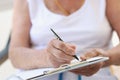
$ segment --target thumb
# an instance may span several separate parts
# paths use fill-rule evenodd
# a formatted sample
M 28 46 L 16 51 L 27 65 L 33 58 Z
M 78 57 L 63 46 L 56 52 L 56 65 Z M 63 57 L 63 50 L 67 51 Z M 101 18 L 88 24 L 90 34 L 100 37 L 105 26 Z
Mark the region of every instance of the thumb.
M 88 58 L 84 55 L 81 55 L 80 58 L 83 62 L 84 61 Z
M 68 44 L 68 43 L 66 44 L 72 48 L 72 49 L 76 49 L 76 46 L 72 44 Z

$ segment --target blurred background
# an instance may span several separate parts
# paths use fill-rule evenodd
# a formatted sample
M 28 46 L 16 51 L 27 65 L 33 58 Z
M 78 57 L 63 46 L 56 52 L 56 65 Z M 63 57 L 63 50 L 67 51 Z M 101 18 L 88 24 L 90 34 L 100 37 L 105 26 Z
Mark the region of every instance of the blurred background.
M 0 52 L 5 48 L 9 38 L 10 30 L 11 32 L 12 20 L 13 6 L 13 1 L 11 0 L 0 0 Z M 5 57 L 6 58 L 4 59 L 0 59 L 0 80 L 4 80 L 11 76 L 11 75 L 15 73 L 16 69 L 12 67 L 14 66 L 11 65 L 11 63 L 9 59 L 6 59 L 7 57 L 7 55 L 4 55 L 3 58 Z M 112 66 L 112 70 L 114 75 L 116 75 L 119 79 L 120 80 L 120 75 L 119 77 L 120 73 L 120 67 L 118 66 Z M 114 31 L 113 40 L 112 38 L 113 44 L 114 46 L 118 44 L 119 41 L 117 36 L 115 32 Z M 1 52 L 0 55 L 1 57 Z
M 6 46 L 6 45 L 8 41 L 9 36 L 11 29 L 11 25 L 12 21 L 11 23 L 12 19 L 13 7 L 13 1 L 11 0 L 0 0 L 0 80 L 5 80 L 7 77 L 11 76 L 14 72 L 15 74 L 15 70 L 12 66 L 9 60 L 5 58 L 7 58 L 7 57 L 6 53 L 5 55 L 1 53 Z

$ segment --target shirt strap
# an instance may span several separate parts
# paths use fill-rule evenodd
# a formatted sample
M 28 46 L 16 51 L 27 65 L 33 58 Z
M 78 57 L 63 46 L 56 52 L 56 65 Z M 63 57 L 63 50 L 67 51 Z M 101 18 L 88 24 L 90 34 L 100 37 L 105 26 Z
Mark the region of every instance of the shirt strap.
M 63 80 L 63 73 L 60 73 L 58 78 L 60 78 L 57 80 Z
M 63 80 L 63 73 L 60 73 L 58 78 L 60 78 L 57 80 Z M 82 80 L 81 77 L 81 75 L 78 75 L 78 80 Z

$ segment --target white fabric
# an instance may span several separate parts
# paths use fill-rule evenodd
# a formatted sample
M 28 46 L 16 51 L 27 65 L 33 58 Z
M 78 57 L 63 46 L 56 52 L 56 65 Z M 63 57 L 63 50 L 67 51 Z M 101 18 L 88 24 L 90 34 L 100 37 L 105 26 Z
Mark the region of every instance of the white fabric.
M 104 0 L 86 0 L 83 6 L 78 10 L 69 16 L 65 16 L 51 12 L 52 11 L 48 10 L 44 3 L 44 0 L 28 0 L 30 15 L 32 25 L 30 33 L 31 41 L 32 44 L 34 49 L 41 49 L 45 48 L 47 44 L 54 36 L 52 32 L 51 33 L 50 28 L 53 28 L 64 41 L 66 42 L 75 44 L 77 46 L 77 50 L 76 51 L 77 55 L 81 55 L 84 50 L 91 48 L 100 48 L 107 49 L 111 47 L 111 42 L 112 30 L 105 15 L 106 3 L 106 1 Z M 86 77 L 84 76 L 83 75 L 82 80 L 116 80 L 116 78 L 110 73 L 110 69 L 108 67 L 103 69 L 102 69 L 96 74 L 90 77 Z M 69 72 L 65 72 L 64 75 L 64 80 L 77 80 L 77 75 L 74 74 Z M 55 75 L 48 78 L 42 80 L 57 80 L 58 75 Z

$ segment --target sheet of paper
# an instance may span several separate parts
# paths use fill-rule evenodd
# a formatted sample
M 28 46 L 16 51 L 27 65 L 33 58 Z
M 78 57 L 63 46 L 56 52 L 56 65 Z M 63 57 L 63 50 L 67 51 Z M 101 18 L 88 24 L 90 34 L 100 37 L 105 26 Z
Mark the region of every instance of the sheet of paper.
M 86 66 L 87 66 L 100 62 L 105 61 L 109 59 L 108 57 L 93 57 L 95 58 L 91 58 L 85 61 L 79 61 L 81 62 L 76 61 L 78 62 L 73 62 L 70 64 L 65 64 L 58 68 L 51 68 L 39 69 L 24 71 L 17 74 L 15 75 L 17 76 L 24 80 L 34 80 L 38 79 L 52 75 L 67 71 L 74 69 L 80 68 Z
M 15 75 L 24 80 L 25 80 L 35 76 L 37 76 L 41 74 L 43 74 L 44 71 L 53 70 L 55 68 L 47 68 L 43 69 L 40 69 L 28 70 L 20 72 L 19 72 Z

